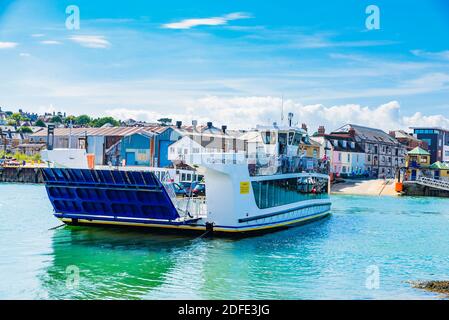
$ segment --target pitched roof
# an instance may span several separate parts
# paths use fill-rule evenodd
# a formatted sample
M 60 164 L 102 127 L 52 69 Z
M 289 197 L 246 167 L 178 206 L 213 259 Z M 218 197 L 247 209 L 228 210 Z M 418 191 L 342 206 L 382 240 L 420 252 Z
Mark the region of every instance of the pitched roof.
M 331 142 L 333 150 L 336 151 L 350 152 L 359 153 L 364 153 L 364 150 L 360 145 L 355 139 L 356 138 L 349 136 L 348 134 L 344 134 L 336 133 L 338 134 L 331 133 L 333 134 L 327 134 L 323 136 L 327 140 L 332 140 L 337 141 L 337 146 L 335 146 L 333 142 Z M 344 147 L 343 145 L 343 141 L 346 141 L 346 146 Z M 351 146 L 351 142 L 355 144 L 353 149 Z
M 408 155 L 424 155 L 429 156 L 430 154 L 429 152 L 419 147 L 417 147 L 412 150 L 408 152 Z
M 371 142 L 375 142 L 392 144 L 396 144 L 399 142 L 388 134 L 380 129 L 367 127 L 353 124 L 348 124 L 342 127 L 341 127 L 332 133 L 348 133 L 352 127 L 355 132 L 355 138 L 358 143 L 362 140 L 367 140 Z
M 168 127 L 157 128 L 149 127 L 111 127 L 109 128 L 72 128 L 70 131 L 70 128 L 55 128 L 54 135 L 57 136 L 69 136 L 71 131 L 72 136 L 120 136 L 120 137 L 132 135 L 132 134 L 145 132 L 150 133 L 159 133 L 165 131 Z M 33 137 L 47 137 L 47 128 L 42 130 L 31 135 Z
M 428 167 L 431 169 L 438 169 L 449 170 L 449 164 L 447 163 L 442 162 L 438 161 L 434 163 L 430 166 Z

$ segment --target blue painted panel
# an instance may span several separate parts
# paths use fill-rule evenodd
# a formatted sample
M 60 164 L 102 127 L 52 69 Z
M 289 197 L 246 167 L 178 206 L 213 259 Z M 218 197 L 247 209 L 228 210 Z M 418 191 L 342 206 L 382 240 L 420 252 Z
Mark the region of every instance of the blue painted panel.
M 172 162 L 168 160 L 168 151 L 169 145 L 173 142 L 171 141 L 160 141 L 160 151 L 159 156 L 160 154 L 159 162 L 159 166 L 162 167 L 166 167 L 170 165 L 171 163 Z
M 135 157 L 135 153 L 133 152 L 126 152 L 126 165 L 134 165 L 136 164 Z
M 45 168 L 43 172 L 47 193 L 57 216 L 88 219 L 93 216 L 102 216 L 107 219 L 116 220 L 122 218 L 131 218 L 137 221 L 148 221 L 148 219 L 175 220 L 179 215 L 164 187 L 151 172 L 104 170 L 72 169 Z

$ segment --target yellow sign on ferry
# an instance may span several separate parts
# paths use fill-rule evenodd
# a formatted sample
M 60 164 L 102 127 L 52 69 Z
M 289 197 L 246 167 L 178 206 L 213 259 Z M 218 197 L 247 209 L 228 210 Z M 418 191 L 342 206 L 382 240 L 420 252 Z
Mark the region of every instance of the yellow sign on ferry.
M 249 194 L 250 187 L 250 183 L 248 182 L 240 182 L 240 194 Z

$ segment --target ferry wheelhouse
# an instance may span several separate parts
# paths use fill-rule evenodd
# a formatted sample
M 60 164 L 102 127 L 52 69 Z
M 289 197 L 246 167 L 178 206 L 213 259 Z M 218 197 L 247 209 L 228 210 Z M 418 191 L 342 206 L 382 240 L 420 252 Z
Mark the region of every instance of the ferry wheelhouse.
M 114 225 L 202 231 L 217 233 L 247 233 L 288 227 L 313 221 L 327 216 L 331 209 L 329 193 L 328 161 L 306 156 L 302 147 L 308 144 L 308 135 L 304 130 L 292 127 L 271 126 L 267 127 L 259 126 L 254 130 L 245 133 L 238 138 L 242 146 L 240 151 L 229 153 L 192 153 L 183 155 L 183 162 L 196 169 L 196 175 L 204 177 L 207 194 L 203 197 L 177 197 L 173 187 L 174 178 L 167 169 L 164 175 L 156 173 L 162 169 L 126 170 L 122 168 L 107 168 L 97 169 L 52 167 L 43 169 L 47 192 L 55 211 L 54 215 L 64 223 L 77 225 L 81 224 Z

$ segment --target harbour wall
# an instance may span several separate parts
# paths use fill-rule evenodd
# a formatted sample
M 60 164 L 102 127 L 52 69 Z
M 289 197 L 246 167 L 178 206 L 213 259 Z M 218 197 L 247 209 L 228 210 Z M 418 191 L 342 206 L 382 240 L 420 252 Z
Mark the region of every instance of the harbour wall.
M 39 168 L 25 167 L 8 167 L 4 168 L 0 168 L 0 182 L 21 183 L 44 183 L 42 172 Z
M 403 186 L 403 191 L 402 195 L 411 196 L 423 196 L 444 197 L 449 197 L 449 191 L 447 191 L 430 187 L 421 185 L 417 183 L 404 183 Z

